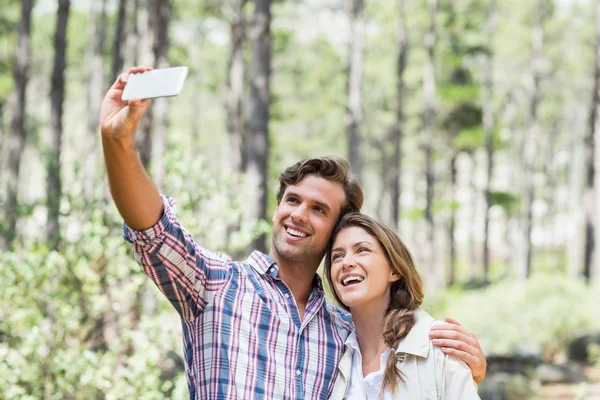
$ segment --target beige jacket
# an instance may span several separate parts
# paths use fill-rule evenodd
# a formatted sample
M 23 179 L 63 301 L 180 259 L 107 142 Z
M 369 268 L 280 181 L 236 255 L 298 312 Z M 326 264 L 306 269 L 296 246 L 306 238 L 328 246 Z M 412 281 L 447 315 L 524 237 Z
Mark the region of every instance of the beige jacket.
M 406 384 L 400 383 L 397 389 L 395 398 L 415 400 L 463 400 L 480 399 L 477 393 L 477 388 L 470 371 L 465 363 L 457 359 L 446 355 L 437 347 L 433 345 L 428 335 L 431 326 L 441 321 L 436 321 L 427 313 L 420 308 L 416 310 L 416 323 L 409 333 L 401 340 L 395 354 L 399 356 L 398 366 L 404 375 Z M 330 399 L 339 400 L 345 399 L 351 374 L 353 351 L 347 347 L 338 366 L 338 373 Z

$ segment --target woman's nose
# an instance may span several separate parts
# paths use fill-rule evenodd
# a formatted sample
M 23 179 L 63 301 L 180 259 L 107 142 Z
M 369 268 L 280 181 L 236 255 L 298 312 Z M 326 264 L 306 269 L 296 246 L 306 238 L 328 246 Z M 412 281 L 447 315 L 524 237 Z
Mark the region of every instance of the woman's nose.
M 342 261 L 342 270 L 345 270 L 352 269 L 355 265 L 353 261 L 350 257 L 344 257 L 344 259 Z

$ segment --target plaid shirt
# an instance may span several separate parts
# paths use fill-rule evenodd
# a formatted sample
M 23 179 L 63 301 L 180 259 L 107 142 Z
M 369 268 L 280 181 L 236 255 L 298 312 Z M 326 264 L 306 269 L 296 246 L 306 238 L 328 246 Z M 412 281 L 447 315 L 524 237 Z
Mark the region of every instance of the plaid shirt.
M 124 225 L 124 238 L 132 244 L 136 258 L 147 274 L 180 314 L 183 328 L 184 352 L 190 399 L 324 399 L 329 396 L 337 373 L 337 365 L 344 349 L 344 342 L 352 327 L 349 314 L 332 305 L 326 304 L 321 279 L 316 275 L 302 321 L 290 289 L 278 276 L 279 269 L 275 261 L 265 254 L 256 251 L 244 262 L 235 262 L 225 255 L 208 251 L 198 246 L 187 231 L 176 221 L 176 209 L 173 199 L 163 196 L 164 214 L 154 226 L 144 231 L 136 231 Z

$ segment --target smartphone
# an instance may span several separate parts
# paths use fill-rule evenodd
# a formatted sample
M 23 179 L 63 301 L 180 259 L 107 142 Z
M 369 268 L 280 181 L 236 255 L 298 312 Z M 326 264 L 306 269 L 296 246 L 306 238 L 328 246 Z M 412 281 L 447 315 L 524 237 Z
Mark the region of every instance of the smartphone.
M 183 85 L 188 73 L 188 68 L 184 66 L 157 69 L 129 75 L 127 83 L 122 94 L 122 101 L 128 101 L 134 99 L 149 99 L 161 97 L 167 97 L 176 96 L 181 92 Z

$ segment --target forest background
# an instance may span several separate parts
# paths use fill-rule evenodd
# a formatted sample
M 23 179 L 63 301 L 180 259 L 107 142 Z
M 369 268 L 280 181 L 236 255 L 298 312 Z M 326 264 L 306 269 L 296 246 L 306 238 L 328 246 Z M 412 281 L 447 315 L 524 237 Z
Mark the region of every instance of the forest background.
M 136 264 L 122 236 L 121 221 L 108 193 L 99 140 L 98 118 L 101 99 L 118 74 L 133 65 L 169 66 L 186 65 L 190 71 L 182 93 L 176 98 L 155 100 L 136 135 L 142 159 L 160 190 L 176 198 L 180 219 L 201 245 L 244 259 L 251 248 L 266 249 L 279 172 L 301 158 L 331 154 L 347 158 L 366 189 L 365 211 L 394 228 L 412 251 L 426 284 L 426 309 L 436 317 L 452 316 L 477 333 L 491 366 L 487 378 L 479 388 L 483 398 L 548 398 L 563 389 L 565 398 L 600 398 L 597 373 L 598 345 L 590 345 L 577 360 L 571 343 L 587 333 L 600 344 L 600 173 L 600 8 L 598 0 L 222 0 L 2 0 L 0 11 L 0 399 L 179 399 L 187 397 L 178 316 Z M 539 378 L 540 365 L 567 371 L 581 378 L 559 390 L 559 380 Z M 509 359 L 518 364 L 517 372 L 503 368 Z M 501 388 L 514 397 L 495 397 Z

